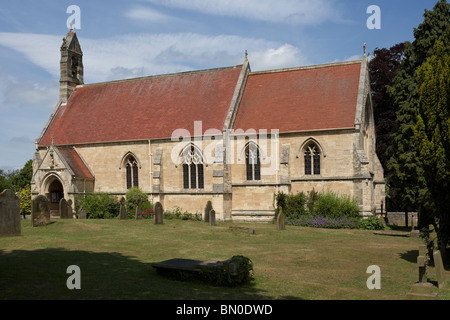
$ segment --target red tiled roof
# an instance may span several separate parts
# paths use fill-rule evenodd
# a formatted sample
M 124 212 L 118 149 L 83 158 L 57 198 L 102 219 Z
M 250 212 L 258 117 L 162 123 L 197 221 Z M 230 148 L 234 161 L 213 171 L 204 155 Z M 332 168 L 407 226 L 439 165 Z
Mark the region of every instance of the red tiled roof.
M 252 73 L 248 77 L 246 87 L 241 101 L 233 128 L 246 130 L 251 129 L 267 129 L 269 134 L 271 129 L 277 129 L 281 132 L 304 131 L 322 129 L 349 128 L 354 126 L 357 98 L 361 67 L 361 62 L 346 64 L 339 64 L 317 67 L 282 70 L 278 72 Z
M 76 177 L 83 178 L 91 179 L 95 178 L 93 176 L 77 152 L 73 149 L 58 148 L 58 151 L 65 160 L 70 167 L 74 173 Z
M 216 69 L 170 75 L 160 76 L 83 86 L 77 88 L 68 101 L 67 105 L 62 105 L 59 109 L 40 142 L 41 146 L 49 146 L 53 135 L 55 145 L 70 145 L 82 143 L 121 141 L 162 138 L 170 138 L 174 130 L 179 128 L 186 129 L 194 136 L 194 121 L 202 121 L 203 132 L 211 128 L 222 129 L 236 86 L 242 66 Z

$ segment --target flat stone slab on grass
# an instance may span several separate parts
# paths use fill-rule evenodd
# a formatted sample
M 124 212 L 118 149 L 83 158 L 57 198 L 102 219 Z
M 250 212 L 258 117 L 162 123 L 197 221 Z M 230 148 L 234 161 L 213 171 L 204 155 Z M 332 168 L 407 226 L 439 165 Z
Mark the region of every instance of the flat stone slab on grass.
M 152 266 L 157 269 L 166 270 L 176 270 L 192 272 L 199 272 L 203 269 L 208 269 L 208 268 L 212 269 L 215 268 L 220 267 L 224 264 L 220 260 L 216 259 L 212 259 L 205 261 L 196 260 L 188 259 L 180 259 L 176 258 L 156 263 L 152 263 Z
M 409 237 L 411 236 L 411 232 L 392 231 L 391 231 L 375 231 L 374 234 L 376 235 L 393 236 L 405 237 Z
M 236 231 L 245 233 L 254 234 L 256 233 L 254 229 L 250 228 L 241 227 L 237 226 L 230 226 L 229 229 L 233 231 Z

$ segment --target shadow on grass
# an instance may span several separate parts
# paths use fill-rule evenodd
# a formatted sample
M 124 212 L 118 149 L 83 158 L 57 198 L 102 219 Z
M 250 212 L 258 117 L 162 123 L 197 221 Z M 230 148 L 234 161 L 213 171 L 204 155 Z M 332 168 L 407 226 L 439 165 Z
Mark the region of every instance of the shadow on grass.
M 419 254 L 419 251 L 417 250 L 410 250 L 408 251 L 400 254 L 400 258 L 405 260 L 409 262 L 416 263 L 417 263 L 417 258 Z
M 143 262 L 132 257 L 117 253 L 92 252 L 84 251 L 71 251 L 60 248 L 51 248 L 28 251 L 24 250 L 17 250 L 10 252 L 0 251 L 0 299 L 17 300 L 51 299 L 74 300 L 80 299 L 95 300 L 107 299 L 140 300 L 176 300 L 180 299 L 195 300 L 256 300 L 271 299 L 263 290 L 257 289 L 252 285 L 232 288 L 214 286 L 198 281 L 178 281 L 160 276 L 150 263 Z M 67 268 L 72 265 L 77 265 L 80 269 L 81 289 L 68 290 L 66 283 L 72 272 L 67 273 Z M 294 297 L 286 297 L 286 299 L 299 299 Z

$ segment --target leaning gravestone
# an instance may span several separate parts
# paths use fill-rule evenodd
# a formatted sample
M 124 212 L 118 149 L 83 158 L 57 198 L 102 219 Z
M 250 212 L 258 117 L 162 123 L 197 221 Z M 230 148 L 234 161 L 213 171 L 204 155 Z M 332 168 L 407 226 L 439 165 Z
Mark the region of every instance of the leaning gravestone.
M 68 206 L 67 201 L 63 198 L 62 198 L 59 203 L 59 208 L 60 218 L 63 219 L 67 219 L 68 217 Z
M 33 227 L 42 226 L 48 225 L 50 222 L 50 208 L 49 201 L 45 196 L 41 195 L 39 195 L 36 199 L 32 201 L 32 208 L 31 217 L 32 225 Z
M 438 285 L 438 286 L 441 290 L 441 288 L 445 287 L 446 279 L 445 271 L 440 251 L 438 250 L 433 252 L 434 263 Z
M 163 208 L 161 203 L 160 202 L 156 202 L 154 212 L 154 224 L 163 224 Z
M 86 219 L 87 217 L 87 213 L 84 207 L 81 205 L 78 211 L 78 219 Z
M 282 208 L 281 207 L 277 218 L 277 229 L 280 230 L 284 230 L 286 229 L 285 224 L 285 215 Z
M 15 236 L 21 234 L 20 200 L 11 190 L 7 189 L 0 193 L 0 236 Z
M 204 220 L 205 222 L 209 222 L 210 220 L 210 212 L 213 208 L 212 209 L 212 205 L 211 201 L 208 201 L 205 208 L 204 216 Z
M 142 199 L 138 198 L 136 201 L 137 207 L 136 205 L 135 219 L 142 219 L 142 208 L 141 210 Z
M 72 205 L 73 203 L 71 199 L 70 198 L 67 202 L 67 215 L 69 219 L 73 219 L 73 214 Z
M 419 273 L 419 282 L 422 283 L 426 283 L 428 279 L 427 280 L 428 263 L 429 259 L 426 245 L 420 245 L 419 248 L 419 256 L 417 257 L 417 261 Z
M 213 210 L 210 210 L 209 216 L 210 220 L 210 224 L 211 226 L 215 226 L 216 224 L 216 215 L 215 210 L 211 209 Z
M 119 200 L 120 206 L 119 219 L 127 219 L 127 214 L 125 204 L 125 198 L 123 197 L 121 197 L 120 202 Z

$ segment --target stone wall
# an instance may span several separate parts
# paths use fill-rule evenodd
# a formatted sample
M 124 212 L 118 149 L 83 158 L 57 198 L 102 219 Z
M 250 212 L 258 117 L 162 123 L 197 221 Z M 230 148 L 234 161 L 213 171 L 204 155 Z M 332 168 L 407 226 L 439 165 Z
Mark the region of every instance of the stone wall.
M 389 225 L 400 226 L 406 226 L 406 217 L 405 212 L 387 212 L 386 216 L 387 222 Z M 413 224 L 416 228 L 418 225 L 418 213 L 416 212 L 409 212 L 408 215 L 408 225 L 410 228 Z
M 183 189 L 183 165 L 172 158 L 172 150 L 182 149 L 183 143 L 166 140 L 107 143 L 76 146 L 76 150 L 88 165 L 95 177 L 95 181 L 78 180 L 60 173 L 64 184 L 65 198 L 77 201 L 72 195 L 81 195 L 85 192 L 104 192 L 123 196 L 126 192 L 126 171 L 124 162 L 129 154 L 136 158 L 139 168 L 139 186 L 153 202 L 160 201 L 166 210 L 172 210 L 178 207 L 183 211 L 202 212 L 207 201 L 211 199 L 218 220 L 227 220 L 246 215 L 263 216 L 273 215 L 273 195 L 280 190 L 287 193 L 307 192 L 312 190 L 321 191 L 331 190 L 338 193 L 353 196 L 358 199 L 361 208 L 370 213 L 374 205 L 379 209 L 384 198 L 384 184 L 377 184 L 374 180 L 374 175 L 360 175 L 365 170 L 369 172 L 370 161 L 355 168 L 355 153 L 353 149 L 354 129 L 281 134 L 277 142 L 261 141 L 266 145 L 261 146 L 261 181 L 247 181 L 245 159 L 245 140 L 232 139 L 232 164 L 222 164 L 221 149 L 215 147 L 215 141 L 203 141 L 202 148 L 209 151 L 208 158 L 210 162 L 204 165 L 204 189 Z M 320 148 L 320 175 L 305 175 L 304 164 L 304 147 L 312 141 Z M 45 157 L 46 151 L 42 149 L 40 158 L 44 159 L 44 168 L 50 160 Z M 40 192 L 45 192 L 45 175 L 41 185 Z M 36 181 L 43 178 L 44 170 L 36 176 Z M 63 164 L 57 162 L 57 168 L 63 169 Z M 53 169 L 57 175 L 57 169 Z

